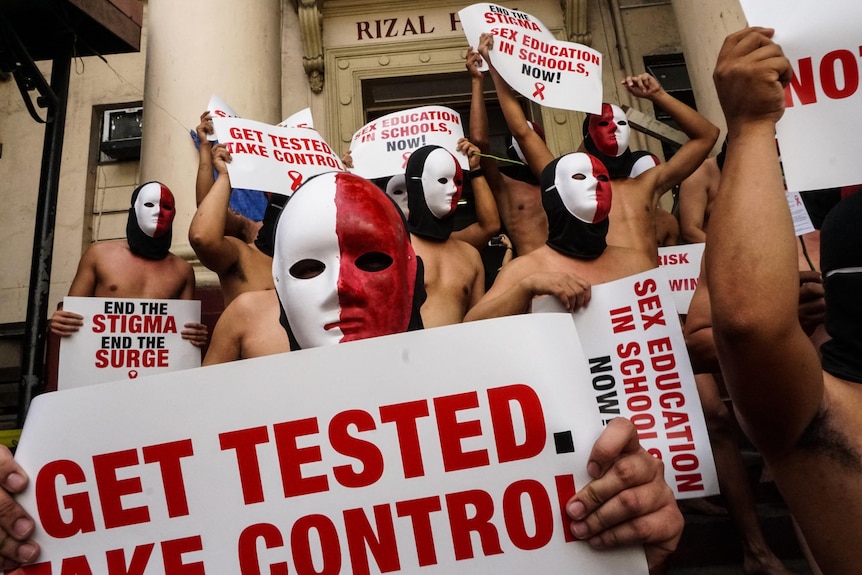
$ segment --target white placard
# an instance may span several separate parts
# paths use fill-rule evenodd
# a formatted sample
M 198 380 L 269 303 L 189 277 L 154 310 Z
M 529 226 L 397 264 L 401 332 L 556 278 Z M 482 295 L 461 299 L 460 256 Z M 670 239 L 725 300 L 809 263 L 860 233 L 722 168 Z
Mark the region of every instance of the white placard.
M 475 51 L 478 47 L 481 34 L 485 32 L 491 33 L 501 25 L 508 25 L 528 28 L 534 36 L 555 40 L 555 36 L 538 18 L 521 11 L 490 3 L 479 3 L 468 6 L 459 11 L 458 16 L 463 30 L 469 44 Z M 488 69 L 487 63 L 483 61 L 480 70 L 484 71 Z
M 815 229 L 799 192 L 786 192 L 786 195 L 794 226 L 794 232 L 796 236 L 800 236 L 815 231 Z
M 63 309 L 83 316 L 83 326 L 70 336 L 61 338 L 58 369 L 58 389 L 66 389 L 110 381 L 135 379 L 150 375 L 199 367 L 201 362 L 201 350 L 180 336 L 185 324 L 191 322 L 200 323 L 200 300 L 158 300 L 86 297 L 64 297 Z
M 642 547 L 595 552 L 584 542 L 568 541 L 562 506 L 576 488 L 587 483 L 586 463 L 593 443 L 601 431 L 578 336 L 569 316 L 546 314 L 469 323 L 236 362 L 147 378 L 146 385 L 119 382 L 42 395 L 33 401 L 15 457 L 32 478 L 20 501 L 39 522 L 34 538 L 42 547 L 42 559 L 55 573 L 74 564 L 80 572 L 107 573 L 136 561 L 136 573 L 302 573 L 313 569 L 345 573 L 523 573 L 540 565 L 543 574 L 648 572 Z M 99 414 L 83 421 L 82 413 Z
M 224 100 L 213 93 L 208 104 L 207 109 L 212 117 L 231 118 L 238 118 L 239 116 Z M 206 137 L 210 141 L 218 141 L 214 132 Z
M 786 91 L 787 109 L 776 127 L 788 190 L 792 192 L 832 188 L 862 183 L 862 164 L 858 160 L 858 135 L 862 130 L 862 93 L 860 83 L 859 23 L 862 19 L 862 3 L 839 0 L 824 0 L 816 2 L 784 2 L 780 0 L 740 0 L 749 24 L 775 28 L 774 40 L 781 45 L 792 66 L 793 77 Z
M 681 314 L 687 314 L 691 300 L 697 285 L 700 274 L 700 266 L 705 246 L 704 242 L 674 246 L 658 247 L 660 269 L 667 277 L 677 310 Z
M 597 114 L 601 112 L 603 88 L 602 83 L 602 69 L 603 55 L 590 47 L 576 43 L 560 41 L 553 37 L 544 25 L 531 15 L 490 4 L 478 4 L 458 12 L 468 40 L 472 43 L 483 32 L 493 34 L 495 43 L 488 55 L 500 75 L 513 89 L 525 97 L 544 106 Z
M 589 305 L 571 314 L 580 334 L 584 352 L 589 362 L 594 400 L 604 418 L 629 417 L 637 427 L 641 444 L 665 463 L 665 479 L 679 499 L 707 496 L 719 493 L 712 451 L 694 378 L 677 313 L 666 277 L 656 269 L 593 287 Z M 551 296 L 544 296 L 533 301 L 533 312 L 563 311 L 559 301 Z
M 324 140 L 319 133 L 312 129 L 295 127 L 290 128 L 274 126 L 255 121 L 236 118 L 213 118 L 213 123 L 219 142 L 226 146 L 232 157 L 228 170 L 232 187 L 266 191 L 289 196 L 308 178 L 321 173 L 344 170 L 341 160 Z
M 445 106 L 424 106 L 392 113 L 369 122 L 353 135 L 350 148 L 354 167 L 351 172 L 367 179 L 386 177 L 404 173 L 408 159 L 415 150 L 427 145 L 437 145 L 446 148 L 456 157 L 463 170 L 469 170 L 469 159 L 463 154 L 457 152 L 457 143 L 464 135 L 463 124 L 459 113 Z
M 294 127 L 314 129 L 312 114 L 310 108 L 305 108 L 290 116 L 278 124 L 276 126 L 292 128 Z

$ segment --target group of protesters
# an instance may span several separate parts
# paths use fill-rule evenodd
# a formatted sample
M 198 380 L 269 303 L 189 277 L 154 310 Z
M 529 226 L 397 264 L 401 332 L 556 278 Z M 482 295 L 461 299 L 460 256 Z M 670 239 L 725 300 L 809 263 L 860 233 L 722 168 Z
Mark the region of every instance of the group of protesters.
M 786 203 L 775 143 L 775 126 L 783 112 L 790 65 L 768 29 L 748 28 L 728 36 L 717 61 L 715 83 L 729 129 L 720 159 L 708 159 L 720 130 L 695 110 L 669 95 L 649 73 L 624 79 L 629 94 L 650 101 L 669 114 L 688 139 L 667 162 L 629 148 L 630 129 L 622 109 L 606 102 L 600 114 L 587 114 L 580 149 L 556 157 L 545 143 L 541 126 L 528 121 L 514 91 L 494 68 L 493 36 L 484 35 L 465 61 L 472 85 L 469 135 L 453 150 L 431 145 L 412 152 L 403 174 L 373 182 L 343 170 L 310 177 L 288 198 L 272 194 L 261 222 L 231 211 L 230 152 L 223 144 L 212 144 L 210 114 L 204 113 L 197 128 L 201 151 L 196 186 L 197 209 L 187 235 L 202 264 L 218 274 L 226 307 L 211 335 L 202 324 L 187 324 L 182 334 L 196 346 L 209 348 L 202 363 L 208 365 L 438 326 L 529 312 L 534 297 L 551 294 L 570 312 L 589 304 L 592 286 L 653 269 L 664 237 L 659 197 L 680 184 L 708 194 L 708 201 L 688 211 L 708 235 L 701 278 L 685 328 L 694 366 L 708 378 L 697 384 L 705 410 L 716 409 L 710 433 L 729 421 L 710 374 L 721 374 L 744 432 L 761 452 L 812 553 L 812 567 L 828 573 L 850 573 L 860 558 L 854 529 L 862 519 L 862 466 L 858 383 L 862 383 L 862 310 L 859 303 L 862 239 L 857 224 L 862 213 L 862 193 L 839 202 L 822 224 L 821 273 L 800 276 L 796 241 Z M 640 446 L 633 423 L 621 417 L 608 424 L 589 457 L 591 481 L 566 504 L 573 534 L 598 550 L 643 543 L 651 572 L 660 572 L 680 540 L 684 519 L 664 478 L 662 464 Z M 195 292 L 192 267 L 169 251 L 175 198 L 165 185 L 150 181 L 133 192 L 126 240 L 93 244 L 82 257 L 69 296 L 190 300 Z M 720 483 L 742 534 L 746 573 L 788 573 L 763 540 L 739 463 L 734 436 L 725 434 L 725 457 L 716 455 Z M 27 485 L 27 474 L 6 451 L 0 457 L 0 569 L 35 561 L 40 553 L 32 519 L 12 498 Z M 487 63 L 510 134 L 507 163 L 490 154 L 481 66 Z M 506 258 L 486 292 L 481 253 L 500 232 Z M 456 231 L 453 217 L 467 177 L 476 199 L 477 223 Z M 51 319 L 52 332 L 66 337 L 84 325 L 80 315 L 61 308 Z M 815 327 L 823 323 L 831 339 L 817 349 L 800 323 L 803 316 Z M 718 160 L 712 179 L 699 174 Z M 466 155 L 466 175 L 458 155 Z

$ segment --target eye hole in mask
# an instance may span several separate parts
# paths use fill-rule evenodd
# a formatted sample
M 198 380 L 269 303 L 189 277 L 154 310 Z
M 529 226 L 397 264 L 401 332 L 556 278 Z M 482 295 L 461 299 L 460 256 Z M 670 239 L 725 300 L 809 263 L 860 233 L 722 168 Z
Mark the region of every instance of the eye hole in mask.
M 369 252 L 357 258 L 355 263 L 360 270 L 368 272 L 377 272 L 385 270 L 393 264 L 393 259 L 387 254 L 380 252 Z
M 289 272 L 292 276 L 298 279 L 310 279 L 322 274 L 326 267 L 324 263 L 318 260 L 310 259 L 305 259 L 297 262 L 290 267 Z

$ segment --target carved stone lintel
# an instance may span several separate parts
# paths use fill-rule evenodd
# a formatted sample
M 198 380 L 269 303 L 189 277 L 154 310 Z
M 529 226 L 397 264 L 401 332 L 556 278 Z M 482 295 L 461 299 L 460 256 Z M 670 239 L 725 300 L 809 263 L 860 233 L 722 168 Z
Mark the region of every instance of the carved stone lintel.
M 324 60 L 322 35 L 323 23 L 320 7 L 323 0 L 297 0 L 296 4 L 301 34 L 303 50 L 303 66 L 308 78 L 309 84 L 313 93 L 319 93 L 323 90 L 324 82 Z
M 570 42 L 574 42 L 585 45 L 590 45 L 592 41 L 592 37 L 588 27 L 588 0 L 560 0 L 564 17 L 564 24 L 566 37 Z

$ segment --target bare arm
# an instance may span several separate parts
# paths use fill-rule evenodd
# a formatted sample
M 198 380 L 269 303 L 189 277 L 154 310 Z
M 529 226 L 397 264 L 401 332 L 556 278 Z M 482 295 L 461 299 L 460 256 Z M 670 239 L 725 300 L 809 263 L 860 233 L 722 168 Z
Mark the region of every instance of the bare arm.
M 67 295 L 75 297 L 91 297 L 95 295 L 97 276 L 96 264 L 97 260 L 97 253 L 101 248 L 96 244 L 92 244 L 84 253 L 79 261 L 76 273 Z M 61 303 L 50 319 L 49 324 L 51 332 L 62 337 L 69 336 L 78 331 L 83 325 L 83 316 L 70 310 L 64 310 Z
M 213 171 L 214 169 L 212 157 L 212 142 L 208 140 L 208 136 L 214 134 L 214 129 L 212 123 L 212 117 L 207 110 L 200 117 L 200 122 L 195 131 L 199 141 L 199 162 L 195 185 L 196 195 L 196 205 L 199 206 L 215 182 Z
M 478 250 L 483 250 L 489 240 L 498 232 L 500 227 L 500 219 L 495 200 L 484 175 L 470 175 L 472 185 L 477 221 L 463 229 L 452 233 L 452 237 L 468 243 Z M 468 156 L 471 174 L 480 167 L 480 156 L 477 155 L 479 148 L 464 137 L 458 143 L 458 151 Z
M 639 98 L 646 98 L 669 114 L 689 139 L 674 155 L 671 159 L 648 171 L 655 177 L 654 193 L 661 194 L 677 185 L 694 172 L 706 158 L 718 138 L 719 129 L 695 110 L 667 93 L 655 78 L 646 73 L 635 77 L 629 77 L 622 81 L 630 93 Z
M 590 298 L 591 288 L 587 281 L 575 275 L 558 272 L 533 271 L 525 256 L 515 259 L 501 268 L 492 286 L 481 299 L 467 314 L 464 321 L 472 321 L 520 314 L 529 312 L 532 299 L 538 295 L 552 295 L 558 298 L 568 311 L 572 311 L 587 304 Z
M 679 206 L 680 230 L 684 241 L 688 243 L 702 243 L 706 241 L 706 212 L 708 205 L 710 187 L 712 183 L 710 172 L 707 160 L 691 175 L 681 182 L 679 193 Z
M 207 136 L 213 134 L 214 130 L 211 122 L 212 117 L 208 111 L 201 114 L 201 123 L 195 128 L 199 141 L 199 164 L 196 179 L 196 204 L 199 206 L 214 184 L 214 167 L 212 154 L 213 142 L 208 140 Z M 245 233 L 244 218 L 235 214 L 229 207 L 226 214 L 225 234 L 242 239 L 244 238 Z
M 209 348 L 203 361 L 202 366 L 212 365 L 234 361 L 241 359 L 241 334 L 238 329 L 243 325 L 243 318 L 237 316 L 235 310 L 239 297 L 225 308 L 214 328 Z
M 714 75 L 718 95 L 728 123 L 728 148 L 717 199 L 710 220 L 710 237 L 705 254 L 713 321 L 713 330 L 720 363 L 735 408 L 748 435 L 764 454 L 778 455 L 793 447 L 821 406 L 824 391 L 822 373 L 817 355 L 797 320 L 799 281 L 794 230 L 786 202 L 775 142 L 775 124 L 784 111 L 784 87 L 790 78 L 790 67 L 779 46 L 771 41 L 773 30 L 752 27 L 728 36 L 721 50 Z
M 518 142 L 530 168 L 537 178 L 541 176 L 542 170 L 555 158 L 540 136 L 528 126 L 526 117 L 512 89 L 495 69 L 489 57 L 489 53 L 493 47 L 493 36 L 484 32 L 480 38 L 479 52 L 488 64 L 490 73 L 494 82 L 497 92 L 499 101 L 509 130 Z
M 239 256 L 237 249 L 227 237 L 225 228 L 231 190 L 230 182 L 225 162 L 230 160 L 230 155 L 221 144 L 213 148 L 213 160 L 219 174 L 211 189 L 201 202 L 190 224 L 188 236 L 190 243 L 203 265 L 220 275 L 226 272 L 237 263 Z
M 713 336 L 711 311 L 709 299 L 708 281 L 704 272 L 705 266 L 705 258 L 701 264 L 701 271 L 696 288 L 691 300 L 683 329 L 686 344 L 694 373 L 715 373 L 720 371 Z

